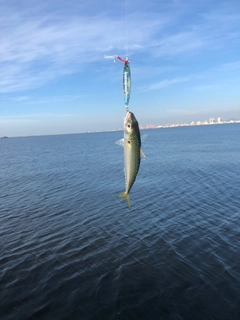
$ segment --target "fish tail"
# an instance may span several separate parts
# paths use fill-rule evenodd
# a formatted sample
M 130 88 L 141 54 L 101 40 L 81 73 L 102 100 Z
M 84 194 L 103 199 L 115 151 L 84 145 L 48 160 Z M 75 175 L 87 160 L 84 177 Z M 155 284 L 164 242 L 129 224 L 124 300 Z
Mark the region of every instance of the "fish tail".
M 129 209 L 130 207 L 130 198 L 128 193 L 125 192 L 119 195 L 121 196 L 118 197 L 122 198 L 126 198 Z

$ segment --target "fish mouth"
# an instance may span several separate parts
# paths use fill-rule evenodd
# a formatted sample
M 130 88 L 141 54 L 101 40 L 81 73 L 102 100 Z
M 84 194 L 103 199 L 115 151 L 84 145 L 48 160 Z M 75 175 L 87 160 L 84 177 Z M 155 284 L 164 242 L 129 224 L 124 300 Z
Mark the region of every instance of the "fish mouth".
M 128 112 L 126 118 L 126 120 L 129 120 L 134 121 L 135 119 L 135 117 L 133 113 L 129 111 Z
M 124 121 L 124 127 L 125 127 L 127 131 L 131 128 L 136 126 L 137 125 L 138 127 L 138 123 L 133 113 L 129 111 L 128 112 Z

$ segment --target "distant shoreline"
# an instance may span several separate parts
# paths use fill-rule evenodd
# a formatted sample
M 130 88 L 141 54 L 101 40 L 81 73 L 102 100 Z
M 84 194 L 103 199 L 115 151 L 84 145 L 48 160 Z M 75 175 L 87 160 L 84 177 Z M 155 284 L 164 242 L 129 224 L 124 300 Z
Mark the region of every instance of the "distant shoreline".
M 203 126 L 205 126 L 219 125 L 230 124 L 240 124 L 240 120 L 235 120 L 237 121 L 232 120 L 230 121 L 224 121 L 220 122 L 206 123 L 203 122 L 190 124 L 174 124 L 161 126 L 157 126 L 157 129 L 168 128 L 185 127 Z
M 223 124 L 221 125 L 228 124 L 240 124 L 240 120 L 235 120 L 237 121 L 225 121 L 221 123 L 212 123 L 190 124 L 176 124 L 160 126 L 154 126 L 144 127 L 140 126 L 140 130 L 162 129 L 167 129 L 183 127 L 190 127 L 205 126 L 218 125 Z M 46 134 L 39 135 L 19 136 L 11 136 L 13 137 L 4 136 L 0 137 L 1 139 L 8 138 L 13 138 L 42 137 L 52 136 L 69 135 L 88 134 L 100 133 L 117 132 L 123 131 L 123 128 L 119 129 L 107 130 L 99 131 L 101 130 L 96 131 L 92 131 L 73 133 L 66 133 Z

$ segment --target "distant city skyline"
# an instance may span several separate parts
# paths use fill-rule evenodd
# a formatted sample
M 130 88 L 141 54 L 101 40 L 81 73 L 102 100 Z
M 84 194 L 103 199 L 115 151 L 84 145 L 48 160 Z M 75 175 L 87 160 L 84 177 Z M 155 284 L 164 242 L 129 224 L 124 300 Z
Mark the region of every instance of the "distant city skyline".
M 205 120 L 206 121 L 193 121 L 190 123 L 180 123 L 168 125 L 161 126 L 157 126 L 157 128 L 169 128 L 174 127 L 191 126 L 196 126 L 207 125 L 224 124 L 240 123 L 240 120 L 222 120 L 219 116 L 217 119 L 213 118 L 210 118 L 209 121 Z
M 195 126 L 208 125 L 221 124 L 225 124 L 240 123 L 240 119 L 223 120 L 222 118 L 218 117 L 216 119 L 214 118 L 209 118 L 209 120 L 201 121 L 192 121 L 189 123 L 186 122 L 180 123 L 181 122 L 168 124 L 162 125 L 152 124 L 148 124 L 144 125 L 140 124 L 139 127 L 141 129 L 147 129 L 166 128 L 178 127 L 189 126 Z
M 181 123 L 177 123 L 161 125 L 151 124 L 141 125 L 140 123 L 139 126 L 140 130 L 155 129 L 175 128 L 180 127 L 202 126 L 207 125 L 211 125 L 230 124 L 239 123 L 240 125 L 240 120 L 234 119 L 236 120 L 222 120 L 219 116 L 217 119 L 211 118 L 210 118 L 208 122 L 207 120 L 203 121 L 193 121 L 190 123 L 185 123 L 187 122 Z M 123 131 L 123 128 L 117 128 L 119 129 L 114 128 L 116 129 L 104 130 L 93 130 L 91 131 L 89 130 L 85 132 L 76 132 L 72 133 L 73 134 L 90 133 L 110 132 L 119 131 Z M 7 138 L 9 137 L 5 135 L 1 135 L 0 138 Z M 56 133 L 53 135 L 59 135 L 64 134 L 60 133 L 56 134 Z M 65 133 L 66 134 L 71 134 L 71 133 Z

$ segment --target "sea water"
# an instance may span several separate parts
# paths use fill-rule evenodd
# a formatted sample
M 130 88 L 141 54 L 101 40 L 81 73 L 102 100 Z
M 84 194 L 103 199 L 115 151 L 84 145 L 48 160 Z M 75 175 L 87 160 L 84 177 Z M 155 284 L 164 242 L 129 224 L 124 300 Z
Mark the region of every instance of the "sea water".
M 205 319 L 240 319 L 240 124 L 187 127 L 143 131 L 149 135 L 142 145 L 147 158 L 141 164 L 138 176 L 130 193 L 131 205 L 129 210 L 125 200 L 118 197 L 125 190 L 123 148 L 114 142 L 122 138 L 123 132 L 92 133 L 84 134 L 0 139 L 0 319 L 154 319 Z

